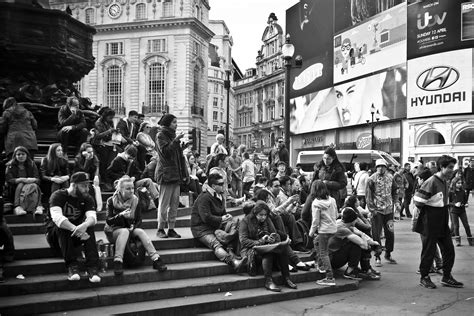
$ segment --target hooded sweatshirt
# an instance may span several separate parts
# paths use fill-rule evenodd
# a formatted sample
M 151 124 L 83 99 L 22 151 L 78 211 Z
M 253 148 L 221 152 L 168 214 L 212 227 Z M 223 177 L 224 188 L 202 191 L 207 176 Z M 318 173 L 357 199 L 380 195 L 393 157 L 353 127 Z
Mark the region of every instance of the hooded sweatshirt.
M 315 234 L 317 230 L 318 233 L 333 234 L 337 232 L 336 219 L 338 214 L 336 202 L 334 198 L 330 197 L 326 200 L 314 199 L 312 206 L 312 222 L 309 234 L 310 236 Z

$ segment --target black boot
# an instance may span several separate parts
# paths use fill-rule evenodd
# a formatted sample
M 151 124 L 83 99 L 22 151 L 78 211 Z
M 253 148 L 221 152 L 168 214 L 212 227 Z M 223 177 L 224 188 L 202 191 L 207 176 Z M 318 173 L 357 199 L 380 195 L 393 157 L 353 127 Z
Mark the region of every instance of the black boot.
M 267 277 L 265 281 L 265 288 L 270 291 L 275 292 L 281 292 L 281 288 L 278 287 L 273 281 L 271 277 Z
M 469 246 L 474 246 L 474 237 L 467 237 L 468 242 Z
M 244 258 L 239 260 L 234 258 L 233 259 L 230 255 L 223 261 L 233 268 L 236 273 L 240 273 L 244 271 L 246 268 L 247 259 L 245 256 Z

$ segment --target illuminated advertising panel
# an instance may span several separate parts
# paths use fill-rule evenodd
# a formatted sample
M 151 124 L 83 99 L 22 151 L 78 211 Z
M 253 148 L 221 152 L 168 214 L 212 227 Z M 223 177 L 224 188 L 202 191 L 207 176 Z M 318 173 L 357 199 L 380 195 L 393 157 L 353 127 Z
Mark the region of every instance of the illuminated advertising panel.
M 294 134 L 299 134 L 348 126 L 364 124 L 371 119 L 371 104 L 379 114 L 380 121 L 402 118 L 406 117 L 406 64 L 402 64 L 395 67 L 374 75 L 337 85 L 333 87 L 291 99 L 290 131 Z
M 458 0 L 428 0 L 408 5 L 408 32 L 407 57 L 410 59 L 428 55 L 457 49 L 470 48 L 474 46 L 474 1 Z
M 332 68 L 333 58 L 332 42 L 333 36 L 333 5 L 331 1 L 323 0 L 303 0 L 286 11 L 286 31 L 290 36 L 291 42 L 295 48 L 293 63 L 298 55 L 302 57 L 303 63 L 301 68 L 292 67 L 290 73 L 290 97 L 300 96 L 332 86 L 333 82 L 333 72 Z
M 473 58 L 472 49 L 464 49 L 431 55 L 413 59 L 408 61 L 408 87 L 407 114 L 408 118 L 412 118 L 433 116 L 450 114 L 471 113 L 473 109 L 472 101 L 473 87 Z
M 400 4 L 364 20 L 365 21 L 352 28 L 334 36 L 334 83 L 338 83 L 356 78 L 406 62 L 407 7 L 405 2 Z

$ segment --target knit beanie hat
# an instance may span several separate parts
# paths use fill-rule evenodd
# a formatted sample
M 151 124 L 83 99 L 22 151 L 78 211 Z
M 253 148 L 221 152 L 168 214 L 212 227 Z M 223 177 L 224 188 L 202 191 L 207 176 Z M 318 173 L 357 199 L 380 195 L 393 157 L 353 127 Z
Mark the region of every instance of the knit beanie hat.
M 169 127 L 172 122 L 176 117 L 174 115 L 170 114 L 164 114 L 159 121 L 158 124 L 165 127 Z
M 342 221 L 345 223 L 350 223 L 354 221 L 358 218 L 356 212 L 352 209 L 353 208 L 347 207 L 342 210 Z

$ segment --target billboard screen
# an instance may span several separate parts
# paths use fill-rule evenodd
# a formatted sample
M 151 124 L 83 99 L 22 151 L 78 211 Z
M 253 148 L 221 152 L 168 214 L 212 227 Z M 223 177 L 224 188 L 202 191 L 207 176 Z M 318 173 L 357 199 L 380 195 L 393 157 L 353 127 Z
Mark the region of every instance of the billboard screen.
M 407 57 L 410 59 L 436 53 L 465 48 L 470 48 L 474 46 L 474 1 L 458 0 L 428 0 L 408 5 L 408 32 Z
M 408 95 L 407 114 L 408 118 L 424 117 L 449 114 L 471 113 L 473 109 L 472 101 L 473 97 L 473 59 L 472 48 L 435 54 L 414 59 L 408 61 Z
M 290 97 L 294 97 L 303 95 L 332 86 L 333 82 L 333 72 L 332 68 L 333 54 L 332 46 L 333 30 L 333 5 L 331 1 L 323 0 L 303 0 L 286 11 L 286 31 L 290 36 L 291 42 L 295 48 L 294 58 L 299 55 L 303 58 L 303 64 L 301 68 L 291 68 L 290 77 Z
M 353 27 L 382 12 L 400 4 L 406 2 L 406 0 L 382 0 L 384 1 L 376 0 L 333 0 L 335 9 L 334 10 L 335 13 L 334 32 L 338 33 L 342 31 Z
M 334 83 L 342 82 L 359 77 L 406 62 L 406 49 L 407 7 L 405 2 L 400 4 L 364 20 L 365 21 L 352 28 L 334 36 Z
M 354 125 L 364 124 L 371 119 L 371 104 L 380 112 L 380 120 L 386 120 L 397 119 L 406 117 L 406 64 L 402 64 L 378 74 L 345 83 L 326 89 L 291 99 L 290 131 L 294 134 L 299 134 Z

